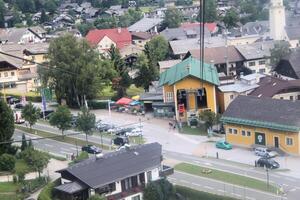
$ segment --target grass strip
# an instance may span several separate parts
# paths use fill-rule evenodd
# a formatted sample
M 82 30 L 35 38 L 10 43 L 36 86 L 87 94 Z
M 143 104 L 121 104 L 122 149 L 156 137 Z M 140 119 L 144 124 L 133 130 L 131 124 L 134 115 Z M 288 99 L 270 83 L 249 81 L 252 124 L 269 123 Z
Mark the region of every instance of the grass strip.
M 197 200 L 201 199 L 206 200 L 236 200 L 235 198 L 223 196 L 218 195 L 209 193 L 207 192 L 200 191 L 186 187 L 178 185 L 176 185 L 175 188 L 177 193 L 184 197 L 185 199 L 192 200 Z M 171 198 L 171 200 L 175 200 L 178 198 Z
M 192 135 L 196 135 L 207 136 L 207 134 L 208 136 L 207 131 L 203 125 L 200 125 L 202 126 L 196 128 L 192 128 L 186 125 L 187 126 L 183 126 L 181 131 L 179 132 L 182 134 Z
M 51 137 L 52 140 L 54 140 L 58 141 L 75 145 L 77 144 L 79 146 L 85 146 L 87 141 L 79 139 L 67 136 L 64 136 L 64 138 L 60 135 L 59 135 L 44 131 L 33 129 L 30 130 L 30 128 L 20 126 L 16 125 L 15 126 L 16 128 L 20 130 L 28 133 L 37 135 L 41 137 Z M 94 145 L 106 150 L 110 149 L 108 148 L 110 147 L 104 144 L 103 145 L 89 141 L 88 140 L 88 144 Z
M 198 176 L 204 177 L 236 185 L 254 189 L 268 192 L 275 193 L 277 192 L 277 187 L 274 187 L 276 186 L 270 184 L 269 187 L 268 187 L 266 182 L 253 178 L 232 173 L 222 171 L 196 165 L 185 163 L 180 163 L 175 166 L 175 170 L 180 171 Z

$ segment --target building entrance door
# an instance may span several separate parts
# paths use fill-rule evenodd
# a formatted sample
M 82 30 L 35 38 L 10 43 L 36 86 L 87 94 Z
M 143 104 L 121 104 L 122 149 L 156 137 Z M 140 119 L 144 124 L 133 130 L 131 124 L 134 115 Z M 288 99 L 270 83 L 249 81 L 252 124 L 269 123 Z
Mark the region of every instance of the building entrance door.
M 279 138 L 278 137 L 274 137 L 274 144 L 275 148 L 279 148 Z
M 260 145 L 266 146 L 264 145 L 266 145 L 265 134 L 266 133 L 255 132 L 255 144 Z

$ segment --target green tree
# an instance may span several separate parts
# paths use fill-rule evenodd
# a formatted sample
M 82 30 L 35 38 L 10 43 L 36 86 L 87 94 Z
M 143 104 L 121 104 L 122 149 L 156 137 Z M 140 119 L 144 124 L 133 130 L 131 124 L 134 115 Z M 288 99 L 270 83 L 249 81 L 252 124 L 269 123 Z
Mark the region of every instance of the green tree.
M 31 130 L 32 128 L 32 127 L 37 121 L 40 117 L 40 109 L 35 107 L 30 101 L 27 105 L 25 105 L 22 111 L 22 117 L 29 123 L 30 127 Z
M 272 67 L 276 67 L 279 62 L 282 58 L 290 53 L 290 44 L 286 41 L 281 41 L 279 42 L 274 44 L 274 48 L 270 49 L 271 58 L 270 59 L 270 63 Z
M 207 22 L 215 22 L 217 19 L 217 12 L 216 1 L 214 0 L 206 0 L 205 7 L 205 9 L 206 13 L 205 11 L 204 21 Z M 200 17 L 200 12 L 199 14 L 199 19 Z M 200 22 L 200 19 L 199 20 Z
M 175 3 L 175 5 L 181 6 L 182 5 L 192 5 L 193 3 L 193 1 L 191 0 L 176 0 Z
M 32 148 L 27 148 L 27 149 L 21 152 L 20 155 L 21 158 L 25 160 L 24 161 L 36 171 L 39 173 L 39 178 L 43 170 L 47 165 L 49 162 L 49 155 L 46 154 L 42 152 L 35 150 Z
M 202 112 L 199 115 L 200 120 L 204 121 L 206 129 L 211 129 L 213 125 L 217 124 L 219 122 L 220 116 L 217 114 L 211 111 L 206 110 Z
M 125 96 L 126 96 L 126 92 L 127 88 L 131 85 L 132 81 L 128 74 L 129 70 L 127 66 L 125 64 L 118 49 L 113 45 L 112 45 L 109 50 L 108 53 L 110 60 L 114 69 L 115 75 L 112 80 L 112 85 L 113 89 L 117 91 L 117 98 L 119 98 Z
M 82 35 L 82 36 L 86 36 L 86 35 L 90 29 L 91 30 L 95 28 L 95 26 L 91 23 L 84 23 L 76 25 L 77 29 L 79 30 Z
M 13 137 L 15 127 L 14 126 L 14 117 L 13 112 L 10 108 L 4 101 L 0 99 L 0 142 L 4 142 L 11 141 L 12 135 Z M 9 149 L 10 145 L 10 143 L 6 143 L 8 144 L 0 144 L 0 155 L 7 151 Z
M 47 11 L 51 13 L 53 13 L 57 10 L 57 6 L 55 2 L 52 0 L 47 0 L 44 5 L 44 9 Z
M 135 64 L 135 68 L 138 70 L 136 78 L 134 80 L 135 85 L 138 87 L 143 87 L 145 91 L 148 91 L 151 84 L 158 76 L 158 68 L 150 64 L 145 54 L 143 53 L 139 55 Z
M 9 154 L 5 154 L 7 153 L 3 154 L 0 157 L 0 170 L 5 171 L 12 171 L 15 167 L 15 161 L 16 163 L 15 157 Z
M 33 144 L 31 139 L 30 137 L 28 144 L 28 148 L 33 148 Z
M 19 9 L 24 13 L 32 13 L 36 11 L 35 6 L 35 4 L 33 0 L 16 0 L 16 3 Z
M 165 6 L 165 1 L 163 0 L 159 0 L 159 3 L 158 4 L 160 8 L 166 7 Z
M 147 184 L 144 190 L 143 194 L 144 200 L 162 200 L 163 198 L 163 194 L 161 189 L 159 185 L 153 182 L 151 182 Z
M 5 27 L 5 23 L 4 16 L 5 12 L 6 8 L 5 10 L 5 5 L 3 1 L 4 0 L 0 0 L 0 28 L 4 28 Z
M 44 23 L 44 22 L 48 21 L 48 16 L 46 14 L 44 9 L 43 8 L 41 12 L 40 23 Z
M 226 28 L 230 28 L 235 27 L 238 22 L 239 22 L 239 18 L 238 13 L 234 10 L 236 9 L 232 8 L 228 10 L 225 15 L 223 19 L 224 25 L 225 23 Z
M 97 18 L 94 22 L 94 26 L 98 29 L 103 29 L 116 28 L 117 26 L 117 21 L 116 17 L 107 17 L 103 18 Z
M 95 118 L 96 120 L 95 114 L 91 113 L 90 112 L 86 107 L 82 107 L 81 112 L 82 113 L 78 113 L 77 126 L 77 128 L 81 131 L 85 133 L 86 137 L 86 142 L 88 145 L 88 135 L 91 135 L 92 133 L 92 131 L 95 126 Z
M 22 135 L 21 151 L 24 151 L 27 147 L 27 143 L 26 138 L 24 132 Z
M 173 199 L 175 192 L 173 185 L 165 178 L 155 182 L 151 182 L 147 184 L 144 190 L 144 199 L 147 200 L 166 200 Z
M 85 39 L 77 39 L 73 36 L 69 34 L 64 35 L 51 41 L 48 51 L 49 69 L 41 68 L 38 70 L 43 84 L 55 90 L 56 97 L 59 103 L 65 98 L 67 105 L 75 107 L 82 107 L 88 99 L 92 99 L 100 92 L 105 85 L 109 83 L 113 71 L 112 67 L 108 65 L 106 61 L 101 60 L 99 53 L 92 47 L 89 44 Z
M 176 28 L 180 26 L 180 25 L 183 21 L 182 13 L 177 9 L 173 7 L 174 8 L 168 8 L 165 13 L 165 17 L 163 22 L 163 26 L 165 27 L 172 28 Z
M 139 10 L 132 9 L 128 9 L 128 11 L 123 15 L 119 17 L 119 26 L 122 27 L 127 27 L 133 24 L 138 21 L 143 17 L 143 13 Z
M 105 200 L 106 198 L 97 194 L 95 195 L 94 195 L 88 198 L 88 200 Z
M 157 66 L 158 61 L 160 61 L 165 60 L 168 56 L 169 50 L 169 46 L 167 40 L 162 36 L 154 36 L 150 41 L 146 43 L 144 51 L 152 66 Z
M 58 106 L 56 112 L 52 113 L 49 121 L 52 126 L 56 126 L 58 129 L 62 131 L 62 135 L 64 139 L 64 131 L 70 129 L 71 127 L 72 116 L 70 110 L 65 106 Z

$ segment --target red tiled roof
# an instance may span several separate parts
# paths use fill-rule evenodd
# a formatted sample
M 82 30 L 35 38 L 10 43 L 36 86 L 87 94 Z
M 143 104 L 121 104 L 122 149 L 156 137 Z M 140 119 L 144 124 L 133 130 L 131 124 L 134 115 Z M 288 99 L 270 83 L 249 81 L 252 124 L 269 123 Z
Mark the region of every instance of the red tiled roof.
M 187 23 L 182 23 L 180 27 L 184 29 L 188 29 L 192 28 L 199 27 L 201 23 L 195 22 L 197 23 L 193 23 L 185 22 Z M 216 31 L 217 25 L 216 23 L 205 23 L 205 27 L 212 33 Z
M 116 43 L 117 48 L 121 49 L 122 48 L 127 45 L 130 45 L 132 40 L 130 32 L 126 29 L 128 28 L 116 28 L 112 29 L 105 29 L 97 30 L 99 29 L 90 30 L 86 36 L 87 41 L 94 45 L 96 45 L 106 36 Z

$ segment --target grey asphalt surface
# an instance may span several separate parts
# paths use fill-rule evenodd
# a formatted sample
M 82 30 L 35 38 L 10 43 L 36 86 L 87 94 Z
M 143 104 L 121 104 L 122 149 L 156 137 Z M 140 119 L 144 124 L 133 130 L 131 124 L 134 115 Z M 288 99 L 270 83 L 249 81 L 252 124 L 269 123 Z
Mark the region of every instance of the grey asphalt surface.
M 205 166 L 243 175 L 260 179 L 266 182 L 266 173 L 263 169 L 252 166 L 244 165 L 216 159 L 202 158 L 196 156 L 164 150 L 163 154 L 165 158 L 173 159 L 178 161 L 191 163 L 197 165 Z M 296 200 L 300 194 L 300 179 L 290 177 L 279 174 L 272 170 L 269 171 L 270 183 L 278 185 L 282 185 L 287 195 L 283 197 L 279 197 L 275 195 L 267 193 L 261 193 L 253 192 L 251 189 L 247 190 L 247 195 L 244 194 L 245 190 L 238 187 L 227 184 L 229 188 L 237 188 L 236 190 L 230 191 L 225 188 L 226 195 L 230 195 L 236 198 L 240 197 L 245 199 L 248 195 L 249 199 L 276 199 L 277 197 L 280 199 L 287 199 Z M 192 178 L 186 174 L 179 174 L 177 173 L 171 177 L 171 180 L 182 185 L 183 183 L 187 186 L 191 187 L 194 183 L 203 186 L 197 188 L 195 184 L 192 188 L 195 188 L 209 191 L 211 190 L 220 192 L 223 189 L 224 194 L 224 184 L 217 181 L 205 179 L 192 176 Z M 77 152 L 76 146 L 69 144 L 48 139 L 42 139 L 44 140 L 33 141 L 34 146 L 39 149 L 61 156 L 76 154 Z M 55 133 L 59 135 L 62 133 L 55 128 L 54 128 L 47 125 L 37 124 L 34 128 Z M 21 140 L 22 131 L 15 130 L 14 138 L 17 140 Z M 97 142 L 101 142 L 100 136 L 94 136 L 89 136 L 89 141 Z M 84 134 L 80 135 L 71 136 L 80 139 L 85 140 L 85 135 Z M 103 138 L 103 142 L 106 144 L 110 144 L 111 139 Z M 38 136 L 31 134 L 25 134 L 32 138 L 37 138 Z M 65 133 L 74 133 L 74 131 L 69 131 Z M 209 182 L 212 185 L 204 185 Z M 78 147 L 79 152 L 82 147 Z M 261 198 L 266 196 L 269 198 Z
M 233 197 L 237 199 L 258 200 L 268 200 L 285 199 L 289 199 L 285 196 L 281 196 L 274 194 L 267 193 L 262 191 L 255 190 L 241 186 L 238 186 L 221 182 L 214 180 L 192 175 L 186 173 L 176 172 L 175 170 L 175 173 L 169 177 L 167 178 L 174 184 L 180 185 L 195 189 L 223 196 L 228 196 Z

